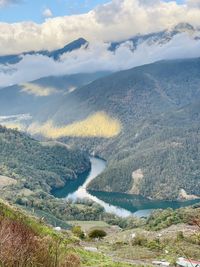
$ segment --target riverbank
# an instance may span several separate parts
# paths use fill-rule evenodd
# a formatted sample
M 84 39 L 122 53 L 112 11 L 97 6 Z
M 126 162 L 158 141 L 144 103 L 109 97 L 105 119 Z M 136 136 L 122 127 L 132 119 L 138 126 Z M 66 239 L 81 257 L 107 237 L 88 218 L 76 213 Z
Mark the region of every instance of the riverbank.
M 87 187 L 92 180 L 93 180 L 105 170 L 106 166 L 106 161 L 98 157 L 90 157 L 91 165 L 90 171 L 84 174 L 79 176 L 77 180 L 68 181 L 65 187 L 58 189 L 54 190 L 53 195 L 58 198 L 63 198 L 74 201 L 86 198 L 98 204 L 104 208 L 106 212 L 115 214 L 121 217 L 127 217 L 133 215 L 139 217 L 148 217 L 154 209 L 165 209 L 169 208 L 176 209 L 183 207 L 189 206 L 200 202 L 199 199 L 190 200 L 186 201 L 180 200 L 174 201 L 152 200 L 147 199 L 141 196 L 121 193 L 98 191 L 88 191 Z

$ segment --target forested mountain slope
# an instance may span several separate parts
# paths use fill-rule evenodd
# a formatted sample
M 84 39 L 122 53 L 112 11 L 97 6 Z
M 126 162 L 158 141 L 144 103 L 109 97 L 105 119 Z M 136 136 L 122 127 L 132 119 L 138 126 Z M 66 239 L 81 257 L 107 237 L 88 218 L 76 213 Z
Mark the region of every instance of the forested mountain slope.
M 117 191 L 135 194 L 141 194 L 149 198 L 169 199 L 183 197 L 182 193 L 186 191 L 186 197 L 196 197 L 190 195 L 200 195 L 199 176 L 199 147 L 200 77 L 199 73 L 200 67 L 200 59 L 195 59 L 163 61 L 123 71 L 95 80 L 99 76 L 73 76 L 73 80 L 79 86 L 75 89 L 70 90 L 68 85 L 71 81 L 71 76 L 60 79 L 54 78 L 38 81 L 39 91 L 45 88 L 52 88 L 61 81 L 58 87 L 61 93 L 55 92 L 47 96 L 33 96 L 19 90 L 15 98 L 9 89 L 3 91 L 3 105 L 0 109 L 10 110 L 4 103 L 11 98 L 14 104 L 11 110 L 17 110 L 23 113 L 23 109 L 31 110 L 32 118 L 23 125 L 24 122 L 20 121 L 23 130 L 40 137 L 43 136 L 47 138 L 60 139 L 70 144 L 83 148 L 108 160 L 108 168 L 102 175 L 91 183 L 90 189 L 96 190 Z M 31 90 L 38 94 L 38 89 L 32 88 Z M 27 105 L 17 105 L 21 101 Z M 64 83 L 68 87 L 66 94 Z M 81 84 L 87 84 L 81 88 Z M 94 82 L 89 82 L 90 78 Z M 25 100 L 25 96 L 30 99 Z
M 101 190 L 103 188 L 109 191 L 121 191 L 136 194 L 141 194 L 147 197 L 159 199 L 171 199 L 182 198 L 181 192 L 183 188 L 189 195 L 200 195 L 200 171 L 199 167 L 200 159 L 200 128 L 199 124 L 200 116 L 200 101 L 198 103 L 188 107 L 155 117 L 151 120 L 145 120 L 137 124 L 137 130 L 135 128 L 128 133 L 123 134 L 117 145 L 119 150 L 113 148 L 116 155 L 113 155 L 108 168 L 104 173 L 91 183 L 90 188 L 96 190 Z
M 103 110 L 118 118 L 124 125 L 129 124 L 149 116 L 189 104 L 200 97 L 199 83 L 200 77 L 199 78 L 200 59 L 192 59 L 188 60 L 164 61 L 151 64 L 112 74 L 112 75 L 99 79 L 87 85 L 65 97 L 65 101 L 61 107 L 59 108 L 54 116 L 59 122 L 63 117 L 63 121 L 75 119 L 80 113 L 79 105 L 81 104 L 81 116 L 88 115 L 92 112 Z M 64 116 L 69 113 L 71 109 L 75 117 L 72 116 L 67 118 Z
M 69 179 L 76 179 L 79 174 L 81 174 L 90 169 L 90 164 L 89 157 L 85 153 L 80 151 L 77 149 L 68 149 L 67 147 L 59 145 L 53 145 L 51 146 L 47 144 L 44 145 L 33 139 L 15 130 L 9 130 L 0 126 L 0 187 L 1 193 L 14 201 L 20 196 L 28 196 L 40 191 L 43 192 L 49 193 L 52 188 L 64 186 Z
M 88 116 L 97 112 L 102 111 L 119 121 L 121 125 L 121 132 L 118 136 L 109 139 L 103 138 L 67 138 L 66 141 L 74 143 L 78 141 L 85 148 L 104 157 L 109 160 L 107 171 L 91 183 L 90 188 L 96 190 L 119 191 L 140 194 L 153 198 L 178 198 L 181 188 L 189 194 L 200 195 L 200 178 L 199 138 L 200 88 L 200 59 L 183 60 L 163 61 L 120 72 L 98 80 L 74 92 L 67 97 L 52 119 L 61 125 L 84 119 Z
M 63 102 L 63 98 L 78 88 L 91 82 L 99 78 L 108 74 L 107 72 L 98 72 L 94 73 L 82 73 L 71 75 L 58 76 L 58 77 L 53 76 L 45 77 L 29 83 L 15 85 L 0 89 L 0 124 L 2 124 L 12 128 L 17 128 L 22 130 L 33 121 L 39 121 L 46 120 L 53 115 Z

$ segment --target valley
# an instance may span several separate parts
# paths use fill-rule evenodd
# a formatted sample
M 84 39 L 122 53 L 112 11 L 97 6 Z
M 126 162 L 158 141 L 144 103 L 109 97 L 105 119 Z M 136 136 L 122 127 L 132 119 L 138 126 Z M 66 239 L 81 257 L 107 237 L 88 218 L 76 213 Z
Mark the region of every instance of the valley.
M 51 119 L 55 121 L 60 125 L 69 125 L 73 122 L 82 122 L 90 115 L 102 110 L 112 118 L 118 120 L 121 124 L 121 131 L 117 136 L 112 138 L 87 136 L 83 137 L 62 136 L 61 140 L 75 146 L 78 141 L 79 146 L 106 159 L 108 163 L 107 169 L 89 185 L 90 190 L 101 191 L 102 187 L 106 192 L 114 192 L 139 194 L 148 198 L 168 200 L 178 200 L 182 188 L 189 195 L 199 196 L 199 146 L 199 76 L 199 59 L 190 59 L 186 60 L 163 61 L 121 72 L 99 79 L 67 96 L 63 105 L 59 108 Z M 142 171 L 142 179 L 138 180 L 134 175 L 138 170 Z M 77 112 L 81 106 L 81 113 Z
M 62 143 L 66 144 L 66 148 L 75 152 L 73 162 L 75 170 L 78 166 L 75 155 L 79 153 L 85 156 L 85 165 L 82 174 L 69 170 L 67 166 L 60 166 L 55 169 L 56 173 L 51 173 L 52 168 L 38 163 L 39 170 L 35 171 L 33 166 L 23 167 L 20 162 L 24 162 L 25 156 L 17 161 L 7 163 L 2 159 L 1 174 L 12 179 L 20 178 L 16 185 L 12 184 L 2 193 L 7 199 L 11 199 L 25 206 L 35 206 L 33 199 L 37 199 L 42 194 L 38 191 L 42 189 L 43 196 L 40 202 L 39 206 L 44 204 L 48 198 L 44 211 L 52 215 L 53 204 L 58 208 L 58 218 L 62 219 L 64 212 L 61 207 L 65 204 L 63 199 L 54 198 L 51 193 L 59 197 L 66 197 L 69 193 L 73 193 L 85 181 L 89 168 L 89 154 L 100 156 L 107 160 L 107 168 L 98 173 L 85 185 L 84 190 L 87 186 L 87 193 L 80 190 L 78 194 L 72 195 L 75 199 L 87 196 L 108 212 L 112 211 L 118 215 L 123 214 L 127 216 L 134 212 L 140 216 L 146 216 L 154 208 L 179 208 L 183 206 L 195 204 L 199 201 L 199 127 L 199 86 L 200 82 L 198 72 L 200 65 L 199 59 L 183 59 L 181 60 L 163 61 L 111 74 L 106 72 L 91 74 L 83 74 L 68 76 L 44 78 L 25 87 L 17 86 L 1 89 L 1 123 L 9 128 L 16 128 L 46 142 L 41 143 L 45 151 L 50 149 L 46 144 L 50 144 L 52 151 L 61 155 L 65 149 Z M 38 184 L 32 176 L 43 177 L 44 169 L 49 171 L 46 182 Z M 8 98 L 14 92 L 13 103 L 8 102 L 7 111 L 4 107 Z M 66 218 L 75 219 L 80 207 L 75 206 L 77 213 L 71 217 L 70 213 Z M 97 206 L 94 213 L 102 213 L 101 209 Z M 28 173 L 28 185 L 24 182 L 24 178 Z M 11 194 L 13 187 L 17 189 L 15 194 Z M 73 86 L 77 86 L 75 90 L 69 90 Z M 57 165 L 62 160 L 56 159 Z M 17 105 L 24 102 L 28 105 Z M 13 137 L 13 148 L 16 141 Z M 12 156 L 17 157 L 14 150 Z M 23 128 L 17 128 L 19 123 Z M 78 217 L 84 218 L 84 213 Z M 8 149 L 7 142 L 4 150 Z M 70 208 L 74 203 L 69 203 Z M 71 177 L 77 177 L 70 181 Z M 19 194 L 20 189 L 23 194 Z M 14 135 L 18 135 L 16 131 Z M 26 163 L 30 164 L 30 160 Z
M 200 267 L 200 51 L 200 6 L 199 1 L 133 0 L 63 1 L 28 1 L 0 0 L 0 203 L 0 267 L 156 267 L 161 266 Z
M 43 96 L 35 96 L 25 92 L 21 92 L 21 87 L 16 87 L 0 90 L 2 105 L 1 104 L 2 124 L 11 128 L 16 128 L 19 123 L 24 131 L 42 140 L 57 140 L 65 143 L 70 147 L 75 147 L 89 153 L 107 159 L 107 168 L 87 185 L 90 191 L 101 191 L 117 193 L 126 199 L 131 195 L 140 195 L 145 199 L 175 201 L 192 196 L 198 198 L 199 194 L 199 142 L 199 100 L 200 95 L 199 86 L 200 82 L 198 72 L 200 65 L 199 59 L 182 60 L 162 61 L 113 74 L 99 73 L 92 75 L 79 75 L 56 78 L 47 78 L 35 83 L 42 90 L 46 88 L 55 88 L 60 81 L 59 94 Z M 15 102 L 9 104 L 8 108 L 13 107 L 9 114 L 4 107 L 6 99 L 11 92 L 15 92 Z M 64 84 L 69 86 L 75 85 L 74 81 L 80 83 L 76 90 L 65 93 Z M 25 100 L 32 105 L 20 105 Z M 32 114 L 27 117 L 23 114 Z M 89 82 L 92 78 L 95 81 Z
M 119 216 L 126 217 L 133 215 L 139 217 L 148 217 L 154 210 L 159 209 L 165 209 L 169 208 L 176 209 L 183 207 L 191 206 L 197 203 L 200 203 L 200 199 L 172 201 L 164 201 L 160 200 L 154 201 L 140 196 L 128 194 L 107 192 L 99 191 L 87 191 L 87 185 L 99 175 L 106 169 L 106 163 L 102 159 L 90 157 L 91 165 L 91 170 L 88 175 L 81 175 L 81 177 L 75 180 L 69 181 L 63 188 L 59 188 L 52 191 L 53 195 L 58 198 L 63 198 L 75 200 L 85 198 L 87 198 L 102 206 L 106 212 L 115 214 Z

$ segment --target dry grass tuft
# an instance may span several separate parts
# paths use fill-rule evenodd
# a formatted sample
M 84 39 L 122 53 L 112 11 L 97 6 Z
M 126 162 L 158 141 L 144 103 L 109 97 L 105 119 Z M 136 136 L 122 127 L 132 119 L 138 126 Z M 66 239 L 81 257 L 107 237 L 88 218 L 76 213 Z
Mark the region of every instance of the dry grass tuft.
M 40 237 L 36 235 L 32 229 L 25 225 L 20 222 L 1 218 L 0 223 L 0 266 L 5 267 L 27 267 L 31 266 L 38 267 L 80 267 L 80 260 L 78 256 L 74 254 L 67 254 L 67 249 L 63 249 L 63 245 L 58 241 L 54 240 L 50 237 Z

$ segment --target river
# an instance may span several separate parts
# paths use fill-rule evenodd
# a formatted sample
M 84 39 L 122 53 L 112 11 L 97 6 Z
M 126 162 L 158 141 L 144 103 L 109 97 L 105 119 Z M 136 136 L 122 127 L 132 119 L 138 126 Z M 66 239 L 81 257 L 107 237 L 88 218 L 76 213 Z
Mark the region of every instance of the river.
M 106 162 L 103 160 L 95 157 L 91 157 L 91 168 L 90 172 L 85 174 L 81 175 L 78 179 L 67 182 L 66 186 L 60 189 L 56 189 L 51 192 L 55 197 L 75 200 L 78 198 L 87 198 L 99 204 L 104 207 L 105 211 L 113 213 L 119 216 L 125 217 L 129 216 L 133 214 L 139 217 L 146 217 L 155 209 L 162 209 L 171 208 L 175 209 L 191 205 L 200 202 L 200 200 L 180 201 L 164 201 L 158 200 L 156 201 L 150 200 L 140 196 L 132 195 L 121 193 L 87 191 L 87 187 L 90 182 L 101 173 L 105 170 L 106 166 Z

